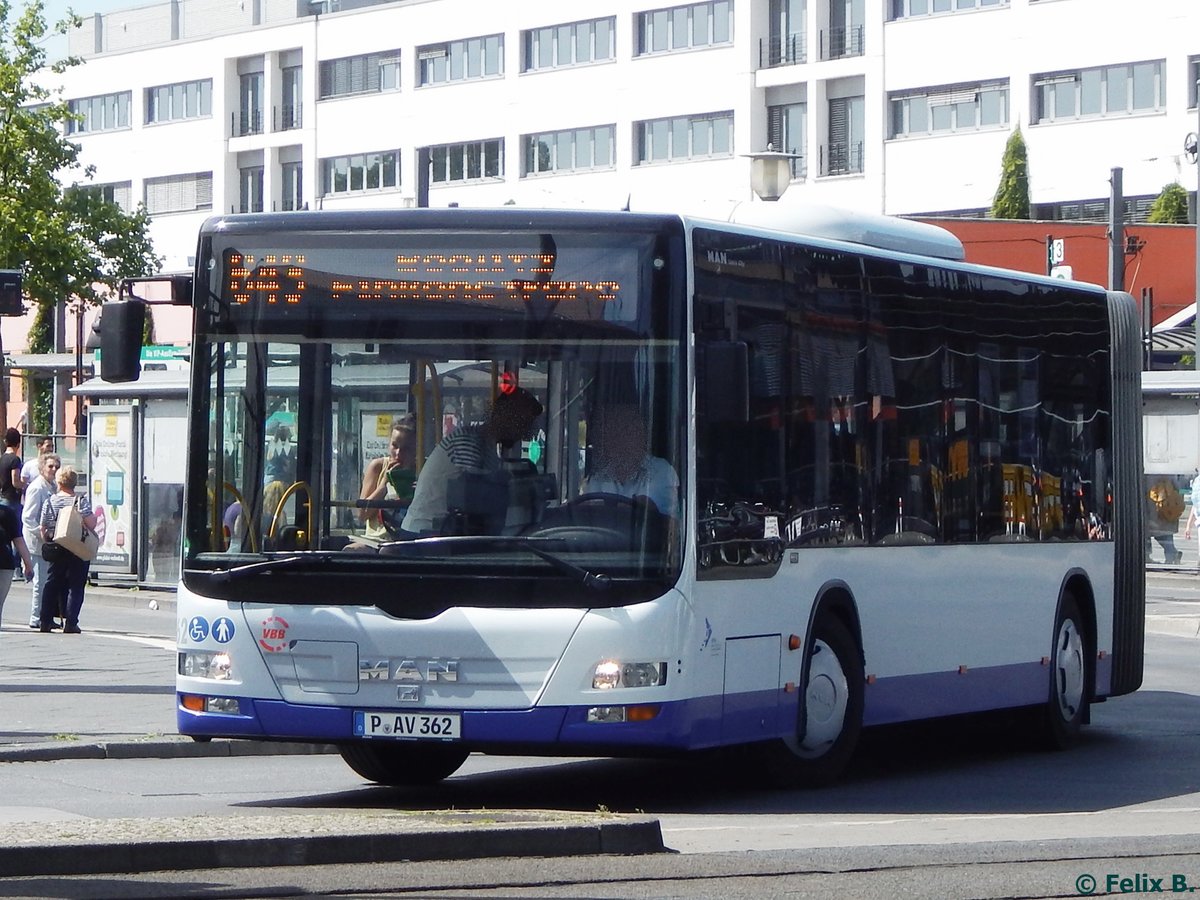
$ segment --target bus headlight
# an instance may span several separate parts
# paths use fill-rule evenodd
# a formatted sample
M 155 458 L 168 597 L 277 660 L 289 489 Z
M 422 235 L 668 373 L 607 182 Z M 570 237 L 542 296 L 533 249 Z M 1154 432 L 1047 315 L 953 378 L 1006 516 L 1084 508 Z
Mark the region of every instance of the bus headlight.
M 233 676 L 231 656 L 226 652 L 194 651 L 181 651 L 178 656 L 178 674 L 185 676 L 215 680 L 231 680 Z
M 666 662 L 632 662 L 624 663 L 614 660 L 603 660 L 595 666 L 592 685 L 594 689 L 611 689 L 621 687 L 631 688 L 635 687 L 660 686 L 666 682 Z

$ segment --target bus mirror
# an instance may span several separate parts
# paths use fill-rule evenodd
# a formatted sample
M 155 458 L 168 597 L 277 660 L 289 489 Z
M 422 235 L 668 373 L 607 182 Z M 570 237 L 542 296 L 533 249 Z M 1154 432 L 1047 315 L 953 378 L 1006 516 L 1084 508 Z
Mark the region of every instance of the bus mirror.
M 193 276 L 189 274 L 176 274 L 169 277 L 170 284 L 171 304 L 176 305 L 191 306 L 193 302 Z
M 110 382 L 128 382 L 138 380 L 140 373 L 140 359 L 146 311 L 146 302 L 137 298 L 104 303 L 101 320 L 101 341 L 100 376 L 102 380 Z
M 704 404 L 703 415 L 710 424 L 733 423 L 746 423 L 749 417 L 749 392 L 748 349 L 746 343 L 734 341 L 716 341 L 705 344 L 702 371 L 702 389 L 697 400 Z

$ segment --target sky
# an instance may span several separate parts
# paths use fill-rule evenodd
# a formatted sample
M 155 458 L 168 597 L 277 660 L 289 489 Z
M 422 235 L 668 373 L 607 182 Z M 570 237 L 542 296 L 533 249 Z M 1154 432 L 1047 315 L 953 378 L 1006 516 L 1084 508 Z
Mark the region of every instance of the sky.
M 157 0 L 73 0 L 44 0 L 44 14 L 47 24 L 51 26 L 66 16 L 69 8 L 77 14 L 84 17 L 97 13 L 103 13 L 118 9 L 131 8 L 153 4 Z M 67 54 L 67 44 L 65 38 L 57 37 L 45 44 L 49 60 L 53 61 Z M 23 10 L 26 4 L 21 0 L 15 0 L 13 7 L 14 13 Z

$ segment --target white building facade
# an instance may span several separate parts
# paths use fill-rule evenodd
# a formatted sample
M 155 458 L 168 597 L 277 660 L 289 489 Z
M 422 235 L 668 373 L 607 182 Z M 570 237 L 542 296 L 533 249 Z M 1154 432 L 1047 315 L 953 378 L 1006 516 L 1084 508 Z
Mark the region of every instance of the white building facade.
M 1193 0 L 1006 0 L 721 0 L 666 6 L 632 0 L 589 0 L 568 5 L 537 0 L 413 0 L 359 5 L 360 0 L 174 0 L 163 4 L 90 17 L 70 35 L 70 51 L 87 62 L 42 82 L 59 85 L 83 120 L 67 125 L 102 191 L 129 208 L 144 201 L 152 216 L 152 236 L 170 271 L 187 268 L 201 220 L 213 213 L 415 205 L 418 197 L 418 160 L 429 159 L 429 205 L 593 206 L 693 210 L 698 201 L 750 200 L 749 154 L 773 146 L 793 154 L 793 183 L 781 203 L 817 202 L 893 214 L 980 213 L 992 202 L 1006 139 L 1020 125 L 1028 147 L 1031 192 L 1037 218 L 1104 218 L 1112 168 L 1121 167 L 1134 221 L 1167 182 L 1196 188 L 1196 166 L 1184 154 L 1185 135 L 1197 130 L 1196 82 L 1200 72 L 1200 5 Z

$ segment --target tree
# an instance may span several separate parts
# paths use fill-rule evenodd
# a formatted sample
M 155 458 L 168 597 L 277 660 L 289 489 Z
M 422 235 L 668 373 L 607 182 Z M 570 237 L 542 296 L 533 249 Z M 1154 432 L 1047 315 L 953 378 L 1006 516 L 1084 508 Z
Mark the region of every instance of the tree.
M 1147 220 L 1149 223 L 1164 224 L 1188 224 L 1188 195 L 1184 187 L 1177 181 L 1166 185 L 1152 204 Z
M 91 182 L 95 170 L 79 163 L 80 148 L 66 137 L 61 126 L 74 118 L 60 92 L 48 90 L 39 80 L 47 70 L 43 42 L 48 33 L 62 35 L 79 20 L 72 17 L 47 29 L 42 0 L 31 0 L 15 20 L 11 0 L 0 0 L 0 268 L 22 269 L 25 297 L 52 321 L 51 309 L 65 303 L 74 313 L 115 291 L 123 278 L 152 274 L 160 266 L 147 233 L 149 218 L 143 205 L 131 214 L 103 198 Z M 73 56 L 50 65 L 47 71 L 58 74 L 83 62 Z M 6 397 L 0 390 L 0 425 L 7 421 Z M 48 430 L 47 423 L 38 423 L 37 430 Z
M 1030 219 L 1030 213 L 1028 165 L 1026 146 L 1019 125 L 1009 137 L 1004 150 L 1000 182 L 994 197 L 990 213 L 992 218 L 1003 219 Z

